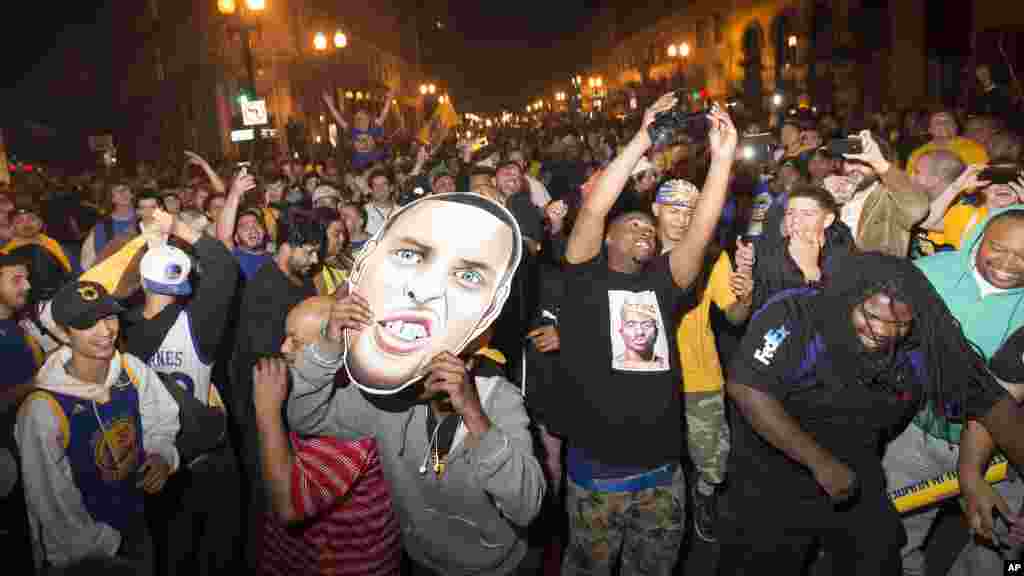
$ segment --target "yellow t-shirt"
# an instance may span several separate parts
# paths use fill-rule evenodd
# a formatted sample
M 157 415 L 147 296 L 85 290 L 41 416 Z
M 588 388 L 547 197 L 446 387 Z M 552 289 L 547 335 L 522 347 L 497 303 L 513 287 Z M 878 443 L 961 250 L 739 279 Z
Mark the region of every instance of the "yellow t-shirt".
M 947 244 L 954 246 L 957 250 L 961 249 L 961 245 L 975 224 L 984 221 L 988 214 L 987 207 L 959 204 L 950 208 L 944 217 L 942 234 Z
M 349 272 L 346 270 L 339 269 L 329 265 L 324 265 L 319 276 L 318 288 L 322 291 L 321 296 L 332 296 L 337 290 L 348 278 Z
M 712 302 L 724 311 L 737 300 L 729 285 L 732 268 L 728 255 L 723 251 L 712 268 L 708 283 L 697 306 L 683 316 L 677 330 L 677 342 L 683 374 L 683 392 L 710 392 L 722 390 L 724 383 L 724 378 L 710 321 L 710 310 Z
M 972 140 L 960 137 L 955 137 L 949 144 L 940 146 L 930 142 L 914 150 L 907 162 L 907 171 L 910 175 L 915 173 L 917 160 L 923 155 L 929 152 L 940 149 L 946 149 L 951 151 L 957 155 L 966 165 L 979 164 L 984 164 L 988 162 L 988 158 L 986 150 L 980 145 Z

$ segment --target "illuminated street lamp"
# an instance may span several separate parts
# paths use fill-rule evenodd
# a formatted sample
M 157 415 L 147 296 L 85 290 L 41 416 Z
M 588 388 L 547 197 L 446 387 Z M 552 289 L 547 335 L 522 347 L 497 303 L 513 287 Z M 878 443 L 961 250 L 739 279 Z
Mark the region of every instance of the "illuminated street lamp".
M 790 35 L 787 42 L 788 43 L 788 47 L 792 48 L 796 47 L 798 42 L 797 37 L 796 35 Z
M 433 84 L 429 84 L 428 87 L 428 91 L 431 95 L 435 94 L 436 90 L 436 86 Z
M 317 32 L 314 37 L 313 42 L 313 46 L 316 51 L 325 51 L 327 48 L 327 39 L 326 35 L 322 32 Z
M 421 95 L 426 95 L 428 92 L 428 86 L 424 84 L 423 83 L 420 87 L 420 91 Z
M 687 58 L 690 54 L 690 47 L 687 42 L 682 42 L 679 47 L 679 56 L 683 58 Z
M 340 29 L 335 32 L 334 39 L 334 46 L 339 49 L 347 47 L 347 36 Z
M 777 108 L 781 107 L 784 102 L 784 96 L 780 93 L 775 93 L 772 98 L 772 104 Z
M 677 50 L 677 46 L 673 44 L 669 45 L 667 50 L 667 54 L 669 58 L 673 58 L 677 57 L 678 52 Z

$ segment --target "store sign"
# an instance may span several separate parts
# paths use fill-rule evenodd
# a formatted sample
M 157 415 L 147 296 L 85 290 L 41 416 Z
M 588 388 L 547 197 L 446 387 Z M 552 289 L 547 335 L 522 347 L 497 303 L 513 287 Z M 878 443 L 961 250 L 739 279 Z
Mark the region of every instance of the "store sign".
M 255 129 L 251 128 L 246 129 L 234 130 L 231 133 L 231 142 L 240 142 L 251 141 L 255 139 Z M 260 134 L 263 139 L 274 138 L 277 136 L 277 129 L 273 128 L 262 128 Z

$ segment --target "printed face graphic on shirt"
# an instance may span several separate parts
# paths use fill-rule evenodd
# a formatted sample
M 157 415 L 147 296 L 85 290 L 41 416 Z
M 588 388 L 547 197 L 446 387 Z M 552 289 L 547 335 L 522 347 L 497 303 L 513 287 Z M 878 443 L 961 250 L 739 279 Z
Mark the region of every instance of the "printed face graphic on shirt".
M 104 481 L 109 483 L 118 482 L 124 480 L 138 468 L 137 448 L 138 436 L 133 420 L 129 418 L 120 418 L 107 423 L 106 430 L 97 430 L 91 440 L 94 450 L 96 465 Z
M 670 370 L 668 351 L 668 343 L 656 294 L 650 291 L 637 293 L 625 291 L 609 291 L 609 303 L 611 326 L 610 330 L 612 343 L 612 368 L 616 370 L 643 372 L 661 372 Z
M 375 146 L 375 142 L 373 138 L 370 134 L 364 132 L 357 135 L 354 140 L 353 146 L 356 151 L 362 153 L 367 153 L 372 151 Z
M 367 392 L 378 394 L 396 393 L 423 376 L 426 365 L 442 351 L 458 355 L 467 344 L 485 330 L 497 316 L 509 294 L 511 277 L 518 265 L 521 251 L 521 236 L 511 215 L 503 208 L 475 195 L 454 194 L 428 197 L 416 201 L 399 210 L 365 247 L 354 268 L 350 288 L 368 301 L 373 318 L 369 326 L 357 333 L 347 330 L 345 364 L 349 377 Z M 489 202 L 488 210 L 480 207 Z

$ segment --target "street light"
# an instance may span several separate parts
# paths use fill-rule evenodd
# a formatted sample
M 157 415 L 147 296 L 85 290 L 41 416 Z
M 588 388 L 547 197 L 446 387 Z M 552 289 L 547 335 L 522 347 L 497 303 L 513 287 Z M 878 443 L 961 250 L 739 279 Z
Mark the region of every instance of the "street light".
M 334 39 L 334 46 L 339 49 L 347 47 L 347 37 L 340 29 L 335 32 Z
M 685 42 L 679 45 L 679 55 L 683 58 L 687 58 L 690 54 L 690 46 Z
M 433 84 L 429 84 L 428 87 L 428 91 L 431 95 L 435 94 L 436 90 L 436 86 Z
M 420 91 L 421 95 L 426 95 L 428 91 L 428 86 L 424 84 L 423 83 L 420 87 Z
M 797 37 L 796 35 L 791 35 L 788 39 L 788 47 L 792 48 L 796 47 L 798 42 Z
M 672 44 L 674 45 L 669 45 L 667 52 L 669 58 L 673 58 L 677 57 L 677 49 L 676 45 Z
M 241 22 L 241 14 L 238 14 L 239 22 L 237 26 L 240 36 L 247 76 L 248 86 L 248 93 L 256 97 L 256 84 L 252 52 L 250 44 L 250 33 L 256 26 Z M 235 0 L 217 0 L 218 11 L 225 16 L 235 15 L 239 10 Z M 266 9 L 265 0 L 246 0 L 245 6 L 250 14 L 258 14 Z M 250 148 L 251 156 L 256 156 L 256 150 L 262 148 L 262 130 L 259 126 L 255 128 L 255 144 Z
M 327 48 L 327 39 L 326 35 L 322 32 L 317 32 L 314 37 L 313 42 L 313 46 L 316 51 L 325 51 Z

